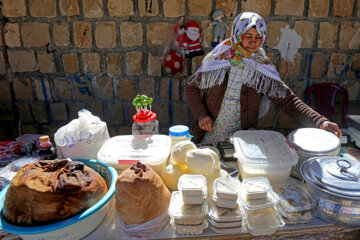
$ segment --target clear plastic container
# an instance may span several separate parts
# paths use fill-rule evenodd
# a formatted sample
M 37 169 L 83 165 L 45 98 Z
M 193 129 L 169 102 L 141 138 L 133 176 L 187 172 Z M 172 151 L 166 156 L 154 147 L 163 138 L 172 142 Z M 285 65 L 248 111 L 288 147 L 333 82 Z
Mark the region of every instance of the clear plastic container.
M 149 110 L 139 110 L 133 117 L 134 122 L 132 126 L 132 135 L 137 136 L 144 136 L 144 137 L 152 135 L 160 133 L 159 132 L 159 123 L 157 119 L 156 118 L 156 113 L 154 113 Z
M 285 222 L 290 224 L 305 223 L 312 219 L 312 215 L 310 210 L 305 211 L 301 212 L 287 212 L 280 206 L 278 209 L 282 216 Z
M 241 221 L 243 217 L 244 213 L 244 211 L 241 205 L 238 203 L 234 209 L 233 209 L 218 207 L 214 204 L 211 204 L 210 207 L 209 213 L 209 217 L 217 223 L 228 223 Z
M 183 174 L 179 179 L 178 184 L 178 188 L 184 197 L 185 196 L 189 195 L 190 196 L 198 196 L 202 197 L 207 195 L 207 183 L 206 178 L 202 175 Z
M 221 228 L 216 226 L 211 223 L 213 222 L 210 222 L 209 227 L 211 230 L 217 233 L 222 234 L 232 234 L 241 233 L 243 232 L 243 228 L 241 224 L 241 222 L 240 221 L 240 225 L 235 227 Z
M 291 182 L 292 183 L 288 183 L 274 186 L 273 189 L 277 194 L 279 198 L 279 202 L 281 206 L 284 210 L 285 212 L 294 213 L 303 212 L 309 210 L 313 208 L 315 203 L 314 202 L 312 198 L 309 194 L 304 188 L 299 185 L 299 183 Z
M 227 199 L 217 198 L 217 197 L 214 193 L 213 196 L 212 200 L 214 204 L 218 207 L 233 209 L 235 209 L 236 208 L 238 203 L 237 204 L 237 200 L 233 200 Z
M 242 191 L 244 191 L 248 200 L 265 199 L 267 198 L 267 194 L 271 189 L 271 185 L 268 179 L 263 177 L 255 177 L 257 178 L 253 178 L 245 179 L 243 182 L 241 187 Z
M 170 146 L 171 144 L 170 137 L 165 135 L 153 135 L 147 138 L 139 139 L 136 138 L 132 135 L 123 135 L 119 136 L 116 136 L 109 139 L 103 144 L 97 154 L 97 158 L 98 160 L 109 164 L 116 169 L 118 173 L 119 173 L 128 168 L 133 164 L 139 161 L 146 165 L 151 167 L 160 175 L 165 167 L 170 154 Z
M 279 201 L 277 194 L 271 189 L 269 189 L 268 193 L 267 191 L 266 198 L 256 199 L 250 199 L 247 197 L 247 193 L 246 188 L 243 187 L 245 181 L 244 181 L 241 188 L 240 194 L 240 198 L 242 202 L 245 209 L 250 210 L 255 210 L 272 207 L 277 205 Z M 252 179 L 246 179 L 250 181 Z
M 171 146 L 173 146 L 177 143 L 181 141 L 191 140 L 191 136 L 189 133 L 189 129 L 187 126 L 183 125 L 176 125 L 169 128 L 169 135 L 171 139 Z
M 236 200 L 238 199 L 238 195 L 240 190 L 241 183 L 238 179 L 232 178 L 226 178 L 220 177 L 214 180 L 214 194 L 216 194 L 217 199 L 221 199 Z
M 175 229 L 178 234 L 182 234 L 197 235 L 202 234 L 204 229 L 205 229 L 208 227 L 208 223 L 209 222 L 205 221 L 200 224 L 196 225 L 188 225 L 176 224 L 174 220 L 176 219 L 171 219 L 171 221 L 170 222 Z
M 266 218 L 260 219 L 262 218 L 258 219 L 263 221 L 256 222 L 247 216 L 246 216 L 245 220 L 248 230 L 249 233 L 254 236 L 271 235 L 275 233 L 277 229 L 282 227 L 286 224 L 285 223 L 279 213 L 276 214 L 271 217 L 273 218 Z
M 255 130 L 247 130 L 245 131 L 238 131 L 233 134 L 233 139 L 235 150 L 235 154 L 238 160 L 238 166 L 242 180 L 248 178 L 261 176 L 268 178 L 272 185 L 288 182 L 293 166 L 297 164 L 298 160 L 298 157 L 293 147 L 283 135 L 275 131 Z
M 169 216 L 172 218 L 175 224 L 184 225 L 198 225 L 203 223 L 207 218 L 208 211 L 207 204 L 205 201 L 202 205 L 186 204 L 183 202 L 183 198 L 180 192 L 175 190 L 172 194 L 170 204 L 168 211 Z

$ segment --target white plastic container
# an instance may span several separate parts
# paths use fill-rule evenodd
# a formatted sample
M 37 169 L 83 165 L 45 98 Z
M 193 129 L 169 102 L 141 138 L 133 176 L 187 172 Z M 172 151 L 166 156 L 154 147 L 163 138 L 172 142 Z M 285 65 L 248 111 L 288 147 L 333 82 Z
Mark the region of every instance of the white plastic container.
M 214 222 L 218 224 L 222 223 L 229 224 L 233 222 L 241 222 L 244 212 L 243 207 L 238 202 L 235 209 L 233 209 L 218 207 L 214 204 L 210 204 L 209 216 Z
M 245 179 L 242 185 L 242 191 L 247 194 L 246 195 L 246 199 L 250 200 L 261 199 L 266 199 L 268 193 L 271 189 L 271 184 L 270 184 L 268 179 L 264 177 L 258 177 L 256 178 L 251 178 Z
M 180 141 L 191 140 L 191 136 L 189 133 L 189 129 L 187 126 L 183 125 L 176 125 L 169 128 L 169 135 L 171 139 L 171 147 L 173 146 Z
M 218 198 L 217 197 L 214 193 L 213 196 L 212 200 L 214 204 L 218 207 L 233 209 L 235 209 L 237 206 L 237 200 L 233 200 Z
M 214 187 L 214 193 L 218 199 L 220 199 L 237 200 L 240 189 L 241 184 L 239 180 L 234 178 L 228 178 L 220 177 L 216 179 L 215 178 Z
M 135 137 L 132 135 L 122 135 L 113 137 L 106 141 L 99 151 L 97 155 L 98 160 L 109 164 L 114 167 L 117 171 L 119 173 L 139 161 L 152 168 L 160 175 L 165 167 L 170 154 L 171 141 L 169 136 L 163 135 L 153 135 L 149 137 L 140 139 Z
M 247 178 L 262 176 L 268 178 L 273 185 L 283 183 L 289 179 L 293 166 L 297 164 L 298 158 L 294 148 L 289 144 L 287 139 L 281 134 L 275 131 L 255 130 L 248 130 L 246 131 L 238 131 L 234 133 L 233 140 L 240 173 L 243 180 Z
M 206 178 L 202 175 L 183 174 L 179 179 L 178 184 L 178 188 L 180 192 L 181 192 L 183 196 L 191 196 L 195 197 L 198 196 L 202 198 L 204 195 L 206 198 L 207 192 L 207 183 Z
M 205 221 L 200 224 L 196 225 L 185 225 L 177 224 L 173 221 L 175 220 L 173 218 L 170 222 L 175 229 L 178 234 L 182 234 L 197 235 L 202 234 L 204 229 L 208 227 L 208 223 L 209 222 Z
M 206 221 L 208 212 L 207 208 L 207 204 L 205 201 L 202 205 L 186 204 L 183 201 L 182 194 L 178 191 L 173 191 L 172 194 L 170 204 L 168 211 L 169 216 L 173 219 L 173 222 L 178 225 L 199 225 Z

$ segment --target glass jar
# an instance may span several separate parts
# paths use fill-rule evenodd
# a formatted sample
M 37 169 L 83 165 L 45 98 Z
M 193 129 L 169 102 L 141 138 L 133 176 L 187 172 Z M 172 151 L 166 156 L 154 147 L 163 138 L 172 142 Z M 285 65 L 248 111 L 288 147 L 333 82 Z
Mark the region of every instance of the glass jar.
M 159 123 L 157 119 L 156 113 L 152 112 L 149 110 L 141 110 L 133 116 L 134 124 L 133 122 L 132 129 L 132 135 L 137 136 L 142 136 L 147 137 L 151 135 L 158 134 L 159 132 Z
M 51 142 L 49 136 L 46 135 L 39 137 L 39 143 L 40 141 L 39 148 L 36 153 L 36 154 L 40 161 L 41 160 L 53 160 L 56 158 L 56 154 Z
M 177 143 L 181 141 L 190 140 L 192 136 L 189 133 L 189 129 L 187 126 L 181 125 L 176 125 L 169 128 L 169 135 L 171 139 L 171 147 L 175 145 Z

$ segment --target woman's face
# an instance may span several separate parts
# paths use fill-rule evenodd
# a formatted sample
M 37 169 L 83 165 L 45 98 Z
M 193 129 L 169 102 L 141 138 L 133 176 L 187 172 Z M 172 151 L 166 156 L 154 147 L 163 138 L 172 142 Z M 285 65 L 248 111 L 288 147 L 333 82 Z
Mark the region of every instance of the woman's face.
M 262 43 L 262 38 L 255 28 L 251 28 L 248 30 L 241 36 L 242 40 L 241 44 L 244 49 L 250 53 L 254 53 L 257 52 L 260 47 Z

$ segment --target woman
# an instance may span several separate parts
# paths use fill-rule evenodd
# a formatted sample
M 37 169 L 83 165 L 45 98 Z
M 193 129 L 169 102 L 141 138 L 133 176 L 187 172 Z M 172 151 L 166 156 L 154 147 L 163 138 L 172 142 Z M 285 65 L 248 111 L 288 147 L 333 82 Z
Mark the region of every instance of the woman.
M 191 109 L 196 121 L 191 129 L 195 142 L 214 143 L 228 139 L 236 131 L 241 129 L 256 128 L 257 120 L 262 117 L 268 112 L 271 101 L 284 112 L 306 126 L 311 127 L 317 127 L 332 132 L 340 138 L 342 134 L 338 126 L 316 112 L 299 99 L 282 81 L 274 66 L 269 60 L 261 47 L 266 39 L 266 23 L 257 13 L 245 12 L 236 17 L 233 23 L 231 38 L 222 42 L 204 58 L 201 66 L 189 80 L 186 89 L 187 98 Z

